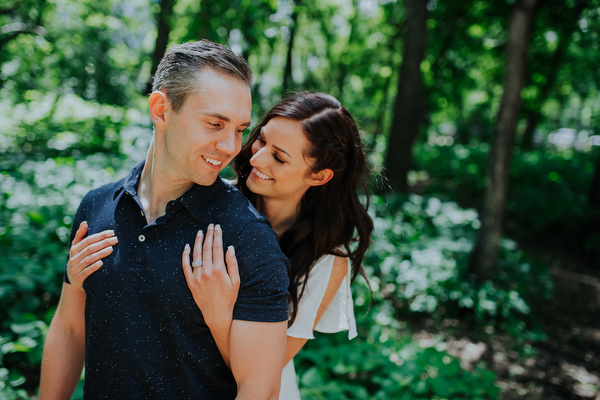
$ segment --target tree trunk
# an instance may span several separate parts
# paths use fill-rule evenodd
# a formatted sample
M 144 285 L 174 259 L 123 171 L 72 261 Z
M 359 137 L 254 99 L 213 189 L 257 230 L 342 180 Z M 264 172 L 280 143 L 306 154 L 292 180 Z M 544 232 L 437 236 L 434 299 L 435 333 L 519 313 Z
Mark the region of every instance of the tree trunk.
M 171 28 L 170 20 L 173 12 L 174 0 L 162 0 L 160 12 L 157 16 L 157 37 L 154 51 L 152 57 L 152 67 L 150 80 L 148 81 L 145 94 L 149 94 L 152 90 L 152 84 L 154 75 L 162 58 L 166 51 L 169 36 Z
M 517 2 L 511 17 L 508 35 L 507 50 L 503 91 L 499 112 L 493 134 L 486 177 L 486 185 L 481 213 L 481 225 L 471 259 L 470 271 L 475 274 L 479 281 L 494 278 L 496 260 L 499 252 L 508 187 L 508 181 L 512 149 L 521 99 L 521 92 L 525 77 L 527 56 L 534 17 L 539 0 L 522 0 Z
M 423 104 L 423 89 L 422 74 L 420 66 L 424 58 L 426 41 L 427 2 L 422 0 L 407 0 L 406 7 L 406 20 L 407 28 L 404 43 L 402 63 L 399 71 L 398 88 L 394 106 L 393 117 L 387 149 L 386 160 L 387 179 L 392 190 L 406 191 L 407 187 L 407 176 L 412 163 L 412 149 L 414 141 L 419 131 L 424 109 Z
M 284 70 L 283 80 L 281 92 L 284 97 L 287 93 L 287 92 L 292 84 L 292 61 L 293 49 L 295 34 L 297 28 L 298 12 L 298 8 L 300 4 L 301 0 L 295 0 L 293 4 L 293 8 L 291 16 L 290 33 L 288 44 L 286 59 L 286 62 Z

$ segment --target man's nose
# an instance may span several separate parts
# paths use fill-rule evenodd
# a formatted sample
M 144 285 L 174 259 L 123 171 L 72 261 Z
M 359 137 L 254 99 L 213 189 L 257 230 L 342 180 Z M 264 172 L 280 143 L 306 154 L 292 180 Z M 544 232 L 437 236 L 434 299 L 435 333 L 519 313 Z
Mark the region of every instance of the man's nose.
M 241 149 L 241 138 L 236 137 L 235 129 L 225 132 L 218 142 L 216 146 L 218 150 L 226 154 L 231 155 L 235 155 L 240 147 Z M 240 142 L 238 147 L 238 141 Z

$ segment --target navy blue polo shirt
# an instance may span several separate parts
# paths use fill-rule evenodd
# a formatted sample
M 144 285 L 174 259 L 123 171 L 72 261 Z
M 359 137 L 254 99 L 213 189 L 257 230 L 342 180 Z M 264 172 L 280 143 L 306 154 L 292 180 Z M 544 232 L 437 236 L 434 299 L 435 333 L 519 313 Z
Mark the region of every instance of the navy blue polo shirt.
M 186 243 L 193 245 L 197 230 L 205 230 L 210 223 L 220 224 L 223 230 L 224 249 L 233 244 L 238 259 L 241 282 L 238 299 L 234 309 L 234 319 L 265 322 L 279 322 L 288 320 L 288 263 L 266 218 L 257 212 L 248 200 L 236 189 L 219 178 L 210 186 L 196 185 L 179 198 L 168 203 L 165 215 L 148 225 L 136 189 L 144 163 L 132 170 L 127 178 L 89 192 L 82 201 L 72 226 L 71 241 L 78 226 L 84 220 L 88 222 L 90 234 L 113 228 L 119 241 L 111 255 L 103 259 L 103 266 L 84 281 L 86 301 L 85 312 L 86 340 L 84 398 L 89 399 L 233 399 L 236 395 L 236 382 L 221 356 L 186 283 L 181 264 L 181 256 Z

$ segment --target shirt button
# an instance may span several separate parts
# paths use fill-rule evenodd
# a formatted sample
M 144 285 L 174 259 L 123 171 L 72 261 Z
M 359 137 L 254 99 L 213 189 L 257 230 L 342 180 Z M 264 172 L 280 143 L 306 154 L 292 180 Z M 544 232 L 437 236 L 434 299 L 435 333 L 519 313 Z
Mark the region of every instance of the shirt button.
M 144 235 L 140 235 L 139 234 L 138 239 L 140 242 L 144 242 L 146 238 L 145 237 Z
M 141 215 L 144 216 L 144 212 L 145 211 L 141 210 Z

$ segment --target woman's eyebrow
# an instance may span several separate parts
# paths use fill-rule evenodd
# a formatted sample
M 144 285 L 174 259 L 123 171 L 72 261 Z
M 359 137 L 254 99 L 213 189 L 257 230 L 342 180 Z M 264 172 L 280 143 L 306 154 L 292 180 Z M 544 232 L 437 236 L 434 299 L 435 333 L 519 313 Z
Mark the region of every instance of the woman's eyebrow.
M 288 152 L 281 148 L 277 146 L 273 145 L 274 148 L 279 151 L 285 153 L 288 157 L 293 158 Z

